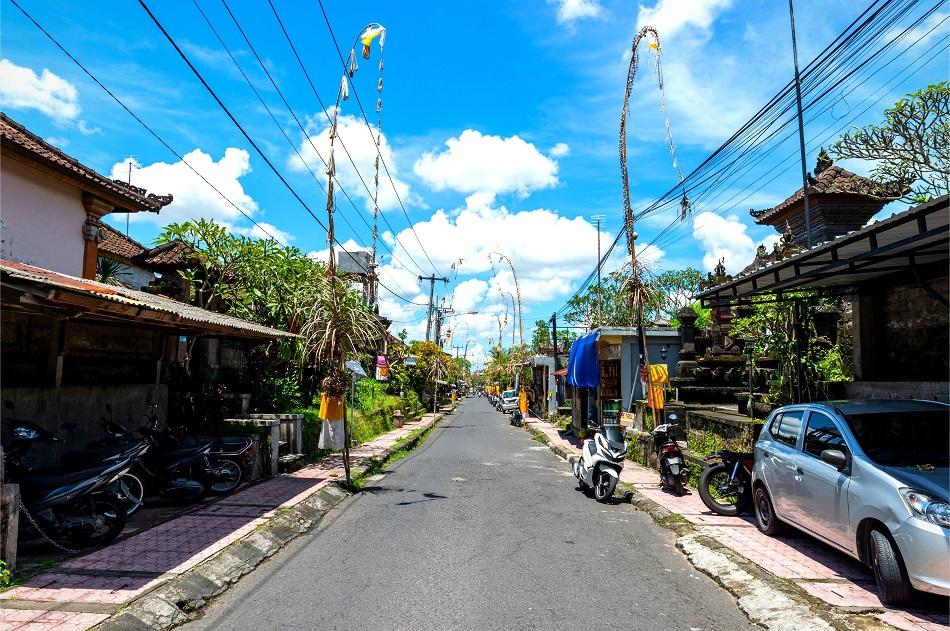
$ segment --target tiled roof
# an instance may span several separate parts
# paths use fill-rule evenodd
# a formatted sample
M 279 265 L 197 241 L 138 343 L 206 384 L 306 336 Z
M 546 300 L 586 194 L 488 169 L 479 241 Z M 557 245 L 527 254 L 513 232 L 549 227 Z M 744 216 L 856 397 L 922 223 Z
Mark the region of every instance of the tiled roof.
M 21 263 L 0 260 L 0 270 L 5 284 L 21 284 L 25 282 L 52 290 L 43 299 L 56 304 L 81 305 L 86 317 L 93 317 L 100 312 L 115 317 L 115 312 L 119 312 L 130 321 L 198 329 L 220 335 L 261 339 L 290 338 L 293 334 L 207 310 L 162 296 L 66 275 L 53 271 Z M 135 307 L 134 313 L 121 307 Z
M 105 233 L 105 239 L 99 243 L 99 251 L 127 259 L 132 259 L 142 254 L 147 251 L 143 245 L 119 232 L 107 224 L 101 223 Z
M 5 149 L 9 149 L 75 179 L 83 186 L 103 194 L 118 204 L 117 212 L 133 212 L 144 211 L 157 212 L 172 201 L 172 195 L 161 196 L 149 193 L 145 190 L 104 176 L 53 146 L 11 119 L 4 113 L 0 111 L 0 142 Z
M 900 198 L 907 191 L 906 187 L 896 182 L 883 184 L 855 174 L 839 166 L 830 165 L 816 177 L 810 179 L 808 190 L 809 195 L 826 194 L 854 194 L 888 201 Z M 788 208 L 800 202 L 804 198 L 803 188 L 799 188 L 794 194 L 773 208 L 759 211 L 750 211 L 756 222 L 760 224 L 765 223 Z
M 192 253 L 191 247 L 179 241 L 172 241 L 152 248 L 142 253 L 139 257 L 138 262 L 146 266 L 176 266 L 186 264 Z

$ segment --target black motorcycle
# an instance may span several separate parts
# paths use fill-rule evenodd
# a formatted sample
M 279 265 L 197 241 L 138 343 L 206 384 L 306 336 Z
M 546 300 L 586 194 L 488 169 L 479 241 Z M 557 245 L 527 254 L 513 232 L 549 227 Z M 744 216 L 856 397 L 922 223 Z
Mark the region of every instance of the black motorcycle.
M 124 458 L 108 461 L 78 469 L 64 466 L 30 469 L 24 465 L 23 458 L 32 445 L 38 442 L 58 442 L 58 438 L 38 425 L 23 420 L 9 420 L 4 423 L 5 449 L 9 481 L 19 485 L 22 500 L 20 525 L 24 538 L 45 539 L 62 548 L 57 541 L 66 540 L 78 545 L 100 545 L 112 540 L 120 534 L 126 523 L 125 500 L 116 484 L 117 480 L 132 467 L 132 462 L 139 452 L 128 453 Z
M 705 505 L 715 513 L 726 516 L 734 516 L 743 512 L 752 501 L 752 472 L 754 464 L 754 454 L 750 453 L 722 450 L 709 455 L 709 464 L 699 477 L 699 493 Z
M 670 414 L 668 418 L 670 422 L 657 427 L 651 432 L 659 465 L 661 481 L 664 486 L 673 490 L 676 495 L 682 495 L 686 493 L 685 484 L 689 477 L 689 470 L 681 449 L 676 440 L 684 434 L 682 426 L 676 423 L 678 417 L 674 414 Z

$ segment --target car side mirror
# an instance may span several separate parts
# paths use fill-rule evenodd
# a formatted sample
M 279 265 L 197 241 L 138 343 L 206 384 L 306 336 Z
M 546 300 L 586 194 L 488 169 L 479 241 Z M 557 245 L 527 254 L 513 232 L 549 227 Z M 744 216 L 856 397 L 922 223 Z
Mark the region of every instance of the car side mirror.
M 831 465 L 840 471 L 840 470 L 844 469 L 847 464 L 847 456 L 843 451 L 835 449 L 826 449 L 821 452 L 820 457 L 822 461 Z

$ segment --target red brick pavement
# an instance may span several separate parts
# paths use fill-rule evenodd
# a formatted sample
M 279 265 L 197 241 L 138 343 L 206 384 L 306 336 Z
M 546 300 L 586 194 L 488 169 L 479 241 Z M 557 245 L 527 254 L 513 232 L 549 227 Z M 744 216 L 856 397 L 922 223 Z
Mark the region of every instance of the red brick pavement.
M 0 631 L 36 631 L 50 629 L 68 631 L 86 629 L 109 617 L 109 613 L 100 613 L 105 607 L 122 605 L 175 576 L 188 570 L 252 531 L 271 517 L 278 509 L 294 506 L 344 474 L 342 456 L 335 455 L 297 471 L 254 485 L 193 512 L 181 516 L 86 555 L 68 560 L 52 570 L 34 577 L 24 585 L 0 593 Z M 397 429 L 351 451 L 352 466 L 364 464 L 368 458 L 380 455 L 414 429 L 425 428 L 433 424 L 433 415 L 426 415 L 422 420 Z M 50 604 L 49 609 L 24 609 L 22 601 Z M 90 611 L 63 611 L 56 608 L 82 609 L 85 604 Z
M 752 517 L 723 517 L 708 510 L 696 492 L 679 497 L 662 489 L 656 471 L 628 461 L 621 475 L 621 480 L 634 486 L 640 493 L 667 509 L 682 516 L 701 532 L 713 537 L 736 552 L 777 576 L 790 580 L 810 594 L 833 606 L 865 609 L 881 609 L 878 618 L 900 629 L 908 631 L 933 631 L 950 629 L 950 616 L 944 613 L 909 610 L 886 609 L 878 599 L 872 572 L 862 564 L 804 534 L 793 531 L 783 537 L 768 537 L 758 531 Z M 578 443 L 561 438 L 556 427 L 532 418 L 531 427 L 542 431 L 551 443 L 559 445 L 573 453 L 580 454 Z

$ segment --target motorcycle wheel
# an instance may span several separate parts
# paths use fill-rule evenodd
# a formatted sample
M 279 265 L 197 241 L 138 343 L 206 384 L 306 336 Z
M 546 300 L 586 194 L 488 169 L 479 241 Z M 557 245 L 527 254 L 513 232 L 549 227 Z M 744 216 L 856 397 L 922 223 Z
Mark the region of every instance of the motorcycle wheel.
M 107 497 L 103 497 L 93 500 L 93 517 L 96 522 L 96 529 L 91 533 L 75 533 L 69 536 L 72 542 L 79 545 L 99 545 L 107 543 L 117 537 L 122 531 L 126 523 L 126 514 L 124 506 L 120 501 Z
M 608 502 L 613 495 L 617 483 L 617 479 L 610 475 L 604 472 L 600 472 L 595 481 L 593 490 L 595 499 L 599 502 L 604 503 Z
M 239 464 L 231 460 L 223 459 L 211 465 L 219 471 L 219 479 L 214 481 L 208 480 L 208 486 L 211 493 L 220 495 L 229 493 L 235 490 L 241 483 L 243 476 L 243 471 Z
M 143 505 L 145 493 L 145 488 L 142 480 L 138 477 L 130 473 L 124 473 L 118 480 L 124 487 L 124 491 L 128 493 L 129 497 L 123 502 L 126 512 L 126 516 L 130 517 L 136 513 Z
M 681 477 L 676 475 L 673 479 L 673 491 L 677 496 L 681 496 L 685 495 L 686 491 Z
M 741 513 L 748 501 L 747 493 L 736 490 L 723 491 L 720 489 L 728 480 L 730 473 L 730 467 L 722 462 L 705 469 L 700 476 L 698 491 L 703 502 L 712 512 L 725 516 L 734 516 Z

